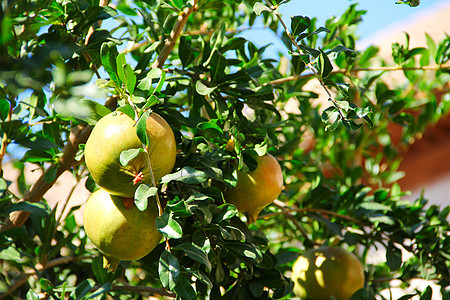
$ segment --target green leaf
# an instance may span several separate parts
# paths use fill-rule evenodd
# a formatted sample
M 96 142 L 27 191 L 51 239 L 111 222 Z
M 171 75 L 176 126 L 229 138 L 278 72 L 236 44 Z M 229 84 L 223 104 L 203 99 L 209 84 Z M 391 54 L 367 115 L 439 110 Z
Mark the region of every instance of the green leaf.
M 191 36 L 186 36 L 184 35 L 180 37 L 179 47 L 178 50 L 179 53 L 179 57 L 182 63 L 182 66 L 185 68 L 192 62 L 195 57 L 192 46 L 191 45 L 191 40 L 192 40 Z
M 203 130 L 213 130 L 211 131 L 215 134 L 223 134 L 223 131 L 221 127 L 214 122 L 218 120 L 213 119 L 208 122 L 202 122 L 197 125 L 197 128 Z
M 133 70 L 129 64 L 125 65 L 125 69 L 124 70 L 126 79 L 125 84 L 127 90 L 129 94 L 133 94 L 136 84 L 136 80 L 137 80 L 136 76 Z
M 241 48 L 247 41 L 245 38 L 239 37 L 232 37 L 234 38 L 231 38 L 218 50 L 222 53 L 224 53 L 230 50 L 236 50 Z
M 145 105 L 141 108 L 144 110 L 149 108 L 159 103 L 160 102 L 158 98 L 154 95 L 151 95 L 147 100 Z
M 111 113 L 111 110 L 109 109 L 105 106 L 95 101 L 87 99 L 82 99 L 81 101 L 80 99 L 80 104 L 89 108 L 90 112 L 88 116 L 86 117 L 86 121 L 91 125 L 95 125 L 101 118 Z
M 7 260 L 16 261 L 16 262 L 22 259 L 23 258 L 23 254 L 18 251 L 14 246 L 10 246 L 6 248 L 1 250 L 0 251 L 0 260 Z
M 117 111 L 119 111 L 127 115 L 133 120 L 135 119 L 136 114 L 132 106 L 130 105 L 126 105 L 117 109 Z
M 52 165 L 46 170 L 44 178 L 46 183 L 51 183 L 56 180 L 57 175 L 57 171 L 58 167 L 56 165 Z
M 26 299 L 29 300 L 40 300 L 40 298 L 34 291 L 30 289 L 30 291 L 29 289 L 26 295 Z
M 228 241 L 224 243 L 224 247 L 231 251 L 232 252 L 238 255 L 238 257 L 245 258 L 249 259 L 257 263 L 259 263 L 263 260 L 262 254 L 258 249 L 251 245 L 247 243 L 242 243 L 238 241 Z
M 44 123 L 43 125 L 42 132 L 44 137 L 49 140 L 56 145 L 60 145 L 62 144 L 61 139 L 61 128 L 59 124 L 55 122 L 51 122 L 53 123 Z
M 99 187 L 95 182 L 90 174 L 86 180 L 85 184 L 85 188 L 92 193 L 97 190 L 99 189 Z
M 30 134 L 25 137 L 17 138 L 15 141 L 16 143 L 21 145 L 21 146 L 40 151 L 49 150 L 58 147 L 55 144 L 46 138 L 42 137 L 43 136 L 32 134 Z
M 350 108 L 350 104 L 349 102 L 345 100 L 339 101 L 340 100 L 335 100 L 335 104 L 343 111 L 348 112 L 348 111 Z
M 166 75 L 165 71 L 161 69 L 156 69 L 160 71 L 160 75 L 159 78 L 160 78 L 156 87 L 152 94 L 152 95 L 156 93 L 160 93 L 165 82 L 166 76 Z
M 257 2 L 258 3 L 255 3 L 253 7 L 253 11 L 258 15 L 260 15 L 263 11 L 272 12 L 272 10 L 270 8 L 265 5 L 261 3 Z
M 321 51 L 315 49 L 304 45 L 298 44 L 300 45 L 298 45 L 300 49 L 309 54 L 315 58 L 317 58 L 321 53 Z
M 395 225 L 395 221 L 391 217 L 384 215 L 380 215 L 382 216 L 373 216 L 369 217 L 369 220 L 373 223 L 381 223 L 389 225 Z
M 158 190 L 156 187 L 148 185 L 149 184 L 140 184 L 136 190 L 135 192 L 134 199 L 135 197 L 134 202 L 139 211 L 144 211 L 147 209 L 148 205 L 148 199 L 149 197 L 153 197 L 157 194 Z
M 104 284 L 112 280 L 114 273 L 108 271 L 108 269 L 103 267 L 103 259 L 101 256 L 97 256 L 92 259 L 91 267 L 96 280 L 102 284 Z
M 167 213 L 163 213 L 161 216 L 157 217 L 156 222 L 156 226 L 159 232 L 165 236 L 169 238 L 178 239 L 182 237 L 183 233 L 182 227 L 181 226 L 177 221 L 172 218 L 172 214 Z
M 142 152 L 144 152 L 145 151 L 141 148 L 137 148 L 139 149 L 133 149 L 123 150 L 120 154 L 119 158 L 120 164 L 124 167 L 126 167 L 129 163 L 130 161 L 134 159 Z
M 212 266 L 210 261 L 209 261 L 207 253 L 199 247 L 194 244 L 187 242 L 183 243 L 172 248 L 175 250 L 180 250 L 184 252 L 188 257 L 206 266 L 208 272 L 212 272 L 211 271 Z
M 159 181 L 162 183 L 167 183 L 171 181 L 178 181 L 183 182 L 189 184 L 196 184 L 204 182 L 208 179 L 207 174 L 204 172 L 193 168 L 188 166 L 187 166 L 185 167 L 184 167 L 180 170 L 178 172 L 166 175 Z
M 1 178 L 0 179 L 0 198 L 4 196 L 3 195 L 7 189 L 8 185 L 7 181 L 5 179 Z
M 298 16 L 293 16 L 295 17 L 291 17 L 291 32 L 294 36 L 298 35 L 310 27 L 311 21 L 308 17 Z
M 90 294 L 88 298 L 86 299 L 92 299 L 97 298 L 98 300 L 98 297 L 104 294 L 107 294 L 110 290 L 111 292 L 112 287 L 111 283 L 106 283 L 104 284 L 94 292 Z
M 49 279 L 45 278 L 40 278 L 39 280 L 39 284 L 43 290 L 48 291 L 52 291 L 52 290 L 54 287 L 52 283 Z
M 201 95 L 207 95 L 211 94 L 215 89 L 216 91 L 217 86 L 213 87 L 212 88 L 207 86 L 200 80 L 199 79 L 196 83 L 196 91 Z
M 235 206 L 231 204 L 227 203 L 223 204 L 218 207 L 221 211 L 221 213 L 214 218 L 219 222 L 221 221 L 230 219 L 237 215 L 238 212 Z
M 118 80 L 117 73 L 117 69 L 116 58 L 118 55 L 117 49 L 115 43 L 111 42 L 106 42 L 102 44 L 100 51 L 102 65 L 110 77 L 110 79 L 120 85 L 120 81 Z
M 331 106 L 327 108 L 322 112 L 322 116 L 321 117 L 323 122 L 329 122 L 333 121 L 333 117 L 334 119 L 336 115 L 337 112 L 338 114 L 337 108 L 333 106 Z
M 173 213 L 174 216 L 181 217 L 187 217 L 193 215 L 193 214 L 190 210 L 190 205 L 187 204 L 187 201 L 182 200 L 174 204 L 167 204 L 166 209 Z
M 1 122 L 0 125 L 1 131 L 7 135 L 8 137 L 12 138 L 16 136 L 18 132 L 20 132 L 23 127 L 21 126 L 29 127 L 25 124 L 22 124 L 24 123 L 20 120 L 13 120 L 11 121 Z
M 2 98 L 0 98 L 0 118 L 3 122 L 6 119 L 9 113 L 10 105 L 8 101 Z
M 179 276 L 176 281 L 176 286 L 175 284 L 174 290 L 179 298 L 181 299 L 192 300 L 194 300 L 198 299 L 195 291 L 188 279 L 187 279 L 183 276 Z
M 120 83 L 126 84 L 127 80 L 125 73 L 125 66 L 127 65 L 126 60 L 125 54 L 123 53 L 119 53 L 116 58 L 117 74 L 120 81 Z
M 320 54 L 318 58 L 318 65 L 321 75 L 322 78 L 326 78 L 330 73 L 333 69 L 333 67 L 327 55 L 321 50 L 320 49 Z
M 332 49 L 326 52 L 326 53 L 329 58 L 330 59 L 334 60 L 341 52 L 351 52 L 357 54 L 357 52 L 342 45 L 338 45 Z
M 393 271 L 397 270 L 401 267 L 402 263 L 402 251 L 391 243 L 389 243 L 386 253 L 387 264 L 390 268 Z
M 84 296 L 88 294 L 90 290 L 94 287 L 95 283 L 92 279 L 87 279 L 83 281 L 82 281 L 70 295 L 71 298 L 76 299 L 78 300 L 83 298 Z
M 139 82 L 138 87 L 141 90 L 145 91 L 149 91 L 149 94 L 153 92 L 152 83 L 153 79 L 158 78 L 160 75 L 161 77 L 161 70 L 156 68 L 154 68 L 150 70 L 143 79 Z
M 298 75 L 302 73 L 305 70 L 306 66 L 305 62 L 303 60 L 300 55 L 292 55 L 291 62 L 293 68 L 292 69 L 293 74 Z
M 220 82 L 220 81 L 225 74 L 225 69 L 227 65 L 227 61 L 225 57 L 217 51 L 215 51 L 212 56 L 211 62 L 210 63 L 211 73 L 211 77 L 212 81 L 216 82 Z
M 329 124 L 325 127 L 325 131 L 332 131 L 336 130 L 338 126 L 340 121 L 341 121 L 341 115 L 337 112 L 336 112 L 333 114 L 337 117 L 332 122 L 328 122 Z
M 28 212 L 32 214 L 43 215 L 47 215 L 51 212 L 49 208 L 46 204 L 38 202 L 39 203 L 32 203 L 24 201 L 20 201 L 11 206 L 5 213 L 8 214 L 14 211 L 24 211 Z
M 136 133 L 139 139 L 142 143 L 143 145 L 147 147 L 149 144 L 149 138 L 147 134 L 147 119 L 149 118 L 150 112 L 145 110 L 139 118 L 136 124 Z
M 392 209 L 390 206 L 379 203 L 373 202 L 364 202 L 359 205 L 359 207 L 360 207 L 367 210 L 371 210 L 375 211 L 378 210 L 387 211 L 391 211 Z
M 171 253 L 166 250 L 164 250 L 160 257 L 158 270 L 159 272 L 159 276 L 161 283 L 165 289 L 172 290 L 175 288 L 177 279 L 180 275 L 180 265 L 178 259 L 171 254 Z
M 430 300 L 434 297 L 432 297 L 433 292 L 431 287 L 429 286 L 427 286 L 427 287 L 423 293 L 421 295 L 419 300 Z

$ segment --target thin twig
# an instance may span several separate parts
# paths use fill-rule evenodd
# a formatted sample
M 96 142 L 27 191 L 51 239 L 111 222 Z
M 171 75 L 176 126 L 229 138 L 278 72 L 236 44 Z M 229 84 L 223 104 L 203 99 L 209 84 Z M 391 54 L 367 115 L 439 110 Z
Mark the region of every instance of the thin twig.
M 450 68 L 450 64 L 446 64 L 442 65 L 436 65 L 416 67 L 389 66 L 382 67 L 360 68 L 355 68 L 350 70 L 346 69 L 342 69 L 331 71 L 329 75 L 337 74 L 356 73 L 360 72 L 383 71 L 403 71 L 426 70 L 435 71 L 441 69 Z M 273 80 L 268 83 L 274 85 L 278 85 L 283 84 L 288 82 L 316 76 L 313 74 L 304 74 L 306 75 L 289 76 L 278 79 Z
M 72 197 L 73 194 L 80 181 L 80 177 L 78 173 L 76 176 L 76 182 L 72 187 L 70 190 L 68 195 L 65 200 L 59 216 L 57 220 L 56 224 L 60 224 L 65 210 L 66 209 L 71 197 Z M 55 226 L 55 231 L 57 227 L 58 226 Z
M 156 60 L 152 66 L 152 68 L 162 68 L 165 62 L 169 56 L 173 49 L 177 40 L 181 33 L 190 15 L 193 11 L 199 1 L 200 0 L 194 0 L 194 4 L 184 9 L 182 13 L 178 17 L 177 21 L 174 26 L 169 36 L 166 40 L 164 45 L 159 55 Z
M 263 215 L 259 216 L 259 219 L 263 219 L 268 218 L 279 215 L 289 215 L 294 212 L 300 213 L 304 213 L 309 212 L 323 214 L 329 215 L 348 220 L 349 221 L 365 226 L 368 225 L 358 220 L 347 215 L 343 215 L 335 212 L 322 209 L 310 208 L 294 209 L 290 208 L 278 212 L 270 213 Z

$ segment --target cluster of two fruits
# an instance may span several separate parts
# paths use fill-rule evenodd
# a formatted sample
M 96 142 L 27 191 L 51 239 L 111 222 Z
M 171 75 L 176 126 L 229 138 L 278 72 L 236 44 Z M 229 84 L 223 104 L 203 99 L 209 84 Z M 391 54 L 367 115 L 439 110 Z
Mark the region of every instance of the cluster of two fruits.
M 122 112 L 113 112 L 99 120 L 92 132 L 85 146 L 85 161 L 92 178 L 100 188 L 91 195 L 86 204 L 84 215 L 84 225 L 87 236 L 104 255 L 113 270 L 120 260 L 136 260 L 142 258 L 156 247 L 161 239 L 161 234 L 157 231 L 155 222 L 158 215 L 158 209 L 154 201 L 149 202 L 147 209 L 140 211 L 134 204 L 134 194 L 139 184 L 143 183 L 152 185 L 165 175 L 171 172 L 174 166 L 176 157 L 176 144 L 174 135 L 168 123 L 156 113 L 152 113 L 146 122 L 147 133 L 150 143 L 146 153 L 143 149 L 143 145 L 136 133 L 135 121 Z M 136 148 L 138 154 L 124 163 L 121 154 Z

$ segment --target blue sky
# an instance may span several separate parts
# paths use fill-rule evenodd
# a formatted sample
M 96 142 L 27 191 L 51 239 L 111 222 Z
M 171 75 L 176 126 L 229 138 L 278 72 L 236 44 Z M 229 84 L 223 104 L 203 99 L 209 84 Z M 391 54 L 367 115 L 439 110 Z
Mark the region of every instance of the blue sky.
M 325 22 L 329 17 L 334 16 L 338 17 L 342 15 L 351 4 L 357 3 L 357 10 L 366 10 L 367 12 L 363 17 L 363 21 L 359 26 L 357 33 L 361 38 L 366 38 L 380 29 L 386 28 L 393 24 L 407 20 L 409 20 L 422 12 L 430 9 L 442 3 L 450 3 L 450 0 L 422 0 L 418 7 L 410 7 L 406 5 L 395 4 L 396 0 L 363 0 L 359 1 L 349 0 L 291 0 L 290 2 L 280 6 L 280 12 L 288 25 L 291 16 L 300 15 L 307 16 L 311 18 L 315 17 L 318 19 L 317 26 L 323 26 Z M 256 30 L 248 33 L 242 33 L 242 35 L 255 43 L 255 44 L 260 47 L 270 43 L 274 44 L 267 49 L 268 54 L 272 57 L 277 57 L 277 51 L 284 51 L 284 47 L 280 41 L 273 35 L 269 37 L 266 30 Z

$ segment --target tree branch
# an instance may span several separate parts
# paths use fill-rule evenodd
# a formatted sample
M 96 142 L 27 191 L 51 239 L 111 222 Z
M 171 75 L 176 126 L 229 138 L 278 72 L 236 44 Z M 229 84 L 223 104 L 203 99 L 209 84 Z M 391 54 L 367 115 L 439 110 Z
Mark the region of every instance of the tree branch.
M 194 0 L 194 4 L 192 6 L 185 8 L 178 18 L 176 23 L 175 23 L 174 27 L 169 36 L 166 40 L 162 50 L 156 60 L 152 66 L 152 68 L 162 68 L 165 62 L 173 49 L 178 38 L 181 34 L 182 30 L 186 23 L 188 18 L 193 11 L 199 1 L 200 0 Z
M 78 145 L 86 142 L 91 131 L 91 127 L 83 125 L 79 125 L 73 128 L 69 136 L 69 140 L 63 150 L 63 154 L 60 159 L 57 165 L 53 164 L 52 166 L 56 166 L 57 170 L 55 178 L 49 182 L 46 181 L 45 176 L 47 172 L 50 168 L 40 176 L 38 180 L 24 196 L 20 201 L 35 202 L 39 202 L 45 194 L 53 185 L 59 177 L 60 175 L 74 166 L 80 163 L 80 162 L 74 159 L 78 150 Z M 29 215 L 29 213 L 25 211 L 14 211 L 9 215 L 4 224 L 0 225 L 0 232 L 13 228 L 23 226 Z

